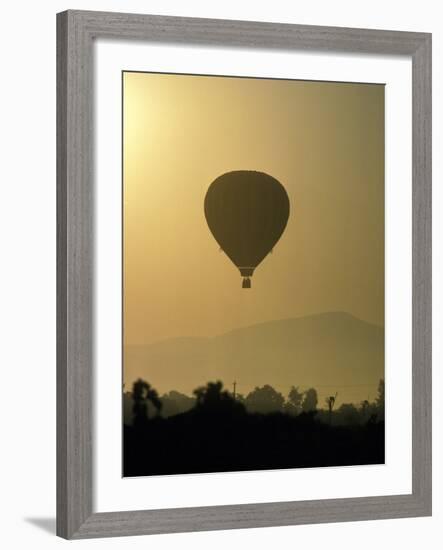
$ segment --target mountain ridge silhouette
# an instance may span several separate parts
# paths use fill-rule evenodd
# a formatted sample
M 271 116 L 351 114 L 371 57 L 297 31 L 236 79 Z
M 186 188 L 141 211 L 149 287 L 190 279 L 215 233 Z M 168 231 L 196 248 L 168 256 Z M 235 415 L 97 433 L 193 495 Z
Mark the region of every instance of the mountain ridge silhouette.
M 246 394 L 256 386 L 269 384 L 286 394 L 291 385 L 303 387 L 337 386 L 342 401 L 354 401 L 375 396 L 379 379 L 384 376 L 384 329 L 355 317 L 345 312 L 326 312 L 307 316 L 274 320 L 234 329 L 212 337 L 182 337 L 167 339 L 144 346 L 127 346 L 125 352 L 125 381 L 129 386 L 135 378 L 141 377 L 147 380 L 162 393 L 173 389 L 189 394 L 197 387 L 210 380 L 221 379 L 227 387 L 233 380 L 237 380 L 239 392 Z M 354 390 L 343 391 L 347 387 L 353 386 Z

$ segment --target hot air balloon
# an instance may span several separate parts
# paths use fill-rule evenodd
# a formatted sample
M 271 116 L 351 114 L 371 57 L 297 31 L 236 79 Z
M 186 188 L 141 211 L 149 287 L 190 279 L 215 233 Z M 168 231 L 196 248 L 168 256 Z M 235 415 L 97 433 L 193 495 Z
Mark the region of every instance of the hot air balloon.
M 224 174 L 215 179 L 208 188 L 204 202 L 204 210 L 207 223 L 212 234 L 220 247 L 239 270 L 243 280 L 242 288 L 251 288 L 251 278 L 256 268 L 271 251 L 283 233 L 288 220 L 290 207 L 287 193 L 282 184 L 270 175 L 256 171 L 233 171 Z

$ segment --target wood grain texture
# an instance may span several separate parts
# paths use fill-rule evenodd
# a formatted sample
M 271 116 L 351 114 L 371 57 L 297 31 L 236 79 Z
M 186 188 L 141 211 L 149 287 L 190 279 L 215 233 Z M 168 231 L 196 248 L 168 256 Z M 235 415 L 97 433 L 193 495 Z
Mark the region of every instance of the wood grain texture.
M 75 15 L 68 13 L 58 16 L 58 78 L 58 117 L 57 152 L 58 156 L 57 185 L 58 192 L 57 239 L 58 260 L 57 379 L 57 533 L 65 537 L 71 537 L 92 513 L 92 321 L 92 285 L 93 251 L 92 219 L 93 211 L 92 158 L 92 134 L 91 130 L 92 108 L 92 63 L 90 40 L 75 23 Z
M 412 288 L 412 326 L 412 366 L 412 443 L 413 493 L 421 496 L 430 515 L 432 507 L 432 384 L 431 378 L 432 348 L 432 142 L 432 48 L 431 37 L 427 36 L 413 55 L 412 62 L 412 77 L 413 85 L 412 112 L 413 130 L 412 134 L 413 176 L 412 201 Z
M 325 27 L 98 12 L 68 11 L 57 15 L 57 534 L 67 539 L 254 527 L 422 516 L 431 514 L 431 35 L 423 33 Z M 93 41 L 97 38 L 109 38 L 261 48 L 294 49 L 411 56 L 412 60 L 413 96 L 413 297 L 413 344 L 412 451 L 413 473 L 411 495 L 306 501 L 106 513 L 93 513 L 92 466 L 93 449 L 92 428 L 93 370 L 93 199 Z

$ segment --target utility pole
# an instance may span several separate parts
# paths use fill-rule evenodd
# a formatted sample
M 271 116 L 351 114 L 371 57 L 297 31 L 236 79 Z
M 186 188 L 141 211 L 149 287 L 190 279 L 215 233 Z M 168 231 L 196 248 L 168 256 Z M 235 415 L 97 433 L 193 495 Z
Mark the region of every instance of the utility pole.
M 236 384 L 237 384 L 235 380 L 233 383 L 233 397 L 235 401 L 236 398 Z

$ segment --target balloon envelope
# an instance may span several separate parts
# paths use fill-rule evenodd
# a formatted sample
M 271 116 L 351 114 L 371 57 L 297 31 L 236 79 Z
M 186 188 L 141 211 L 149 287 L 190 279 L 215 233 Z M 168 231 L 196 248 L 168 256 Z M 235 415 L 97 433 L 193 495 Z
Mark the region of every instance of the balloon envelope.
M 281 183 L 271 176 L 262 172 L 252 171 L 233 171 L 222 175 L 212 182 L 206 194 L 204 205 L 205 216 L 211 232 L 221 248 L 238 268 L 243 278 L 243 288 L 249 288 L 251 276 L 256 268 L 273 248 L 281 236 L 287 224 L 290 208 L 288 195 Z

